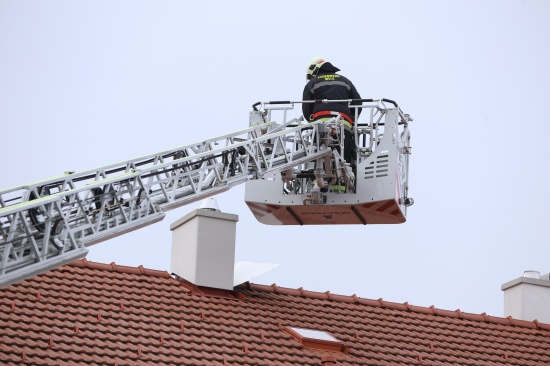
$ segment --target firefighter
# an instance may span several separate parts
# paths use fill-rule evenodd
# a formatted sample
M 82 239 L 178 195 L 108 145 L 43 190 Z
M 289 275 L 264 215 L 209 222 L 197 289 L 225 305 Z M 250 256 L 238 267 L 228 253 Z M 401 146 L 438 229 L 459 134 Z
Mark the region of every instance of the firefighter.
M 306 77 L 308 81 L 303 92 L 303 100 L 317 100 L 320 102 L 312 103 L 303 103 L 302 108 L 303 114 L 306 119 L 311 122 L 321 119 L 328 119 L 341 114 L 341 120 L 344 125 L 344 160 L 353 165 L 352 161 L 355 157 L 355 144 L 353 130 L 353 126 L 355 122 L 355 108 L 350 108 L 347 101 L 345 102 L 321 103 L 322 99 L 335 100 L 362 99 L 352 82 L 344 76 L 337 74 L 340 70 L 322 57 L 316 57 L 308 64 Z M 351 105 L 360 105 L 361 101 L 353 101 Z M 361 111 L 361 108 L 357 108 L 358 115 Z

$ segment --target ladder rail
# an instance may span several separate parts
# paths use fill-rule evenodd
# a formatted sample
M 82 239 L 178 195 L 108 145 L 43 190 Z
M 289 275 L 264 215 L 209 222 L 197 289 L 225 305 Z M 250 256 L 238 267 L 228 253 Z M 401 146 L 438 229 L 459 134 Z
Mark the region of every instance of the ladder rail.
M 0 193 L 0 208 L 6 207 L 8 202 L 18 199 L 22 202 L 26 199 L 22 196 L 5 199 L 5 196 L 10 193 L 22 191 L 24 192 L 37 187 L 47 187 L 61 183 L 68 184 L 68 182 L 79 182 L 92 179 L 96 180 L 107 179 L 107 176 L 113 175 L 121 171 L 129 172 L 132 170 L 138 170 L 138 167 L 148 164 L 155 166 L 179 151 L 185 151 L 189 149 L 199 151 L 206 146 L 213 144 L 219 143 L 224 140 L 230 141 L 237 136 L 249 133 L 254 131 L 257 127 L 250 127 L 243 130 L 223 135 L 215 138 L 211 138 L 206 140 L 153 154 L 146 155 L 135 159 L 132 159 L 77 173 L 69 172 L 40 181 L 33 182 L 24 185 L 3 189 Z M 277 123 L 272 121 L 265 124 L 265 128 L 272 126 Z
M 315 128 L 315 124 L 302 124 L 302 119 L 295 119 L 280 125 L 269 122 L 200 142 L 78 173 L 70 172 L 44 180 L 0 191 L 0 288 L 84 256 L 88 251 L 86 247 L 108 239 L 162 220 L 166 211 L 219 193 L 250 179 L 260 179 L 266 176 L 329 154 L 331 149 L 321 150 L 312 140 L 313 134 L 308 130 L 309 139 L 304 142 L 302 135 L 306 129 Z M 268 154 L 266 147 L 273 148 Z

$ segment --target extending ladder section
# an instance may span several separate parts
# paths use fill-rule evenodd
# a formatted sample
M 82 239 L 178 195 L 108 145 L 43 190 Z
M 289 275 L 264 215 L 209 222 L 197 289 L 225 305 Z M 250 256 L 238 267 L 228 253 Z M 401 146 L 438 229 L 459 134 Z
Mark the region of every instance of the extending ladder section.
M 0 191 L 0 288 L 83 257 L 87 254 L 89 246 L 157 222 L 163 219 L 166 211 L 219 193 L 250 179 L 261 179 L 264 175 L 285 171 L 293 167 L 331 154 L 331 149 L 319 144 L 314 137 L 317 133 L 317 125 L 304 123 L 302 118 L 285 121 L 281 124 L 265 121 L 266 113 L 255 108 L 250 114 L 250 127 L 244 130 L 166 151 L 79 173 L 70 172 L 45 180 Z

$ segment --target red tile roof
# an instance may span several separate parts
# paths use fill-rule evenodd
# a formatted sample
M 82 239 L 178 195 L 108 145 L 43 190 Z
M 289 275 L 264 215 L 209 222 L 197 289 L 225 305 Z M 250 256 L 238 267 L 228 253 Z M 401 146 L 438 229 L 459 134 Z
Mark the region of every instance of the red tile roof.
M 82 260 L 0 290 L 0 364 L 5 365 L 302 365 L 331 365 L 334 358 L 338 365 L 546 365 L 550 364 L 550 325 L 504 318 L 423 307 L 335 294 L 252 284 L 241 285 L 234 291 L 221 291 L 197 287 L 171 277 L 167 272 L 108 264 L 95 263 Z M 343 342 L 342 352 L 331 352 L 305 347 L 285 330 L 285 326 L 324 331 Z

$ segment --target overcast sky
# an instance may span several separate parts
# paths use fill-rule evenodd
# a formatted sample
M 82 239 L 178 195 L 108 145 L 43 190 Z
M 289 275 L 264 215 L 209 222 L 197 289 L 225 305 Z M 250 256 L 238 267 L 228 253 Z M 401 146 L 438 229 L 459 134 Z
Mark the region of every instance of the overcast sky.
M 254 282 L 400 302 L 503 316 L 501 284 L 521 276 L 525 270 L 550 271 L 549 197 L 550 81 L 550 1 L 229 1 L 0 1 L 0 189 L 48 178 L 69 170 L 77 172 L 192 143 L 247 127 L 251 104 L 262 100 L 301 99 L 307 61 L 316 56 L 324 56 L 353 81 L 363 98 L 392 98 L 415 119 L 411 126 L 413 152 L 410 169 L 410 196 L 415 199 L 405 224 L 385 226 L 266 226 L 257 222 L 244 203 L 244 185 L 215 197 L 222 211 L 239 215 L 236 259 L 282 264 L 277 269 Z M 169 212 L 163 222 L 92 247 L 88 260 L 169 270 L 171 246 L 170 224 L 199 206 L 195 203 Z

